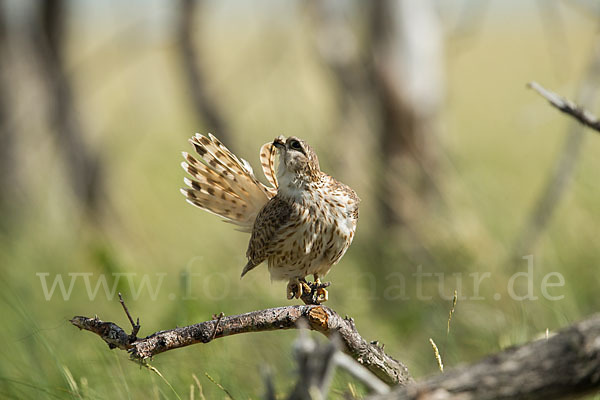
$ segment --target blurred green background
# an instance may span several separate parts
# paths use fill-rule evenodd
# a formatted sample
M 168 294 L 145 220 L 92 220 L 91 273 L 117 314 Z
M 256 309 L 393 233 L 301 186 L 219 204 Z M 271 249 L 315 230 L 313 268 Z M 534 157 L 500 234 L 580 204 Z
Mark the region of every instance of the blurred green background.
M 156 1 L 5 1 L 1 2 L 1 157 L 0 327 L 0 396 L 12 398 L 189 398 L 196 374 L 207 398 L 225 398 L 225 394 L 205 377 L 206 372 L 238 398 L 258 398 L 263 393 L 262 370 L 270 369 L 281 397 L 295 384 L 294 331 L 241 335 L 162 354 L 151 362 L 171 385 L 89 333 L 80 332 L 67 321 L 75 315 L 97 316 L 129 327 L 114 292 L 121 290 L 134 317 L 140 316 L 142 335 L 206 320 L 216 313 L 232 314 L 296 303 L 285 300 L 285 282 L 270 282 L 265 266 L 239 280 L 249 236 L 186 203 L 178 189 L 182 186 L 181 151 L 192 150 L 186 140 L 196 132 L 213 133 L 254 166 L 259 177 L 258 148 L 280 134 L 298 136 L 310 142 L 320 157 L 322 169 L 356 189 L 363 202 L 355 243 L 327 278 L 332 284 L 328 306 L 353 318 L 363 337 L 386 344 L 385 351 L 404 362 L 416 379 L 438 371 L 428 338 L 435 339 L 447 368 L 544 335 L 599 310 L 600 211 L 599 202 L 600 136 L 590 131 L 577 132 L 576 126 L 524 85 L 533 79 L 573 100 L 588 89 L 587 102 L 596 98 L 599 11 L 593 1 L 432 1 L 423 11 L 395 2 Z M 572 174 L 564 167 L 565 182 L 551 214 L 540 223 L 530 223 L 561 156 L 573 162 Z M 509 285 L 516 272 L 527 272 L 527 256 L 533 256 L 533 300 L 510 296 Z M 334 379 L 333 399 L 348 389 L 349 377 L 339 372 Z M 565 284 L 541 291 L 544 276 L 560 272 Z M 459 295 L 449 334 L 446 325 L 454 289 Z M 514 279 L 517 295 L 527 294 L 526 277 Z M 419 77 L 424 90 L 407 94 Z M 473 279 L 489 273 L 475 292 Z M 106 278 L 108 293 L 96 283 Z M 56 279 L 63 279 L 65 297 Z

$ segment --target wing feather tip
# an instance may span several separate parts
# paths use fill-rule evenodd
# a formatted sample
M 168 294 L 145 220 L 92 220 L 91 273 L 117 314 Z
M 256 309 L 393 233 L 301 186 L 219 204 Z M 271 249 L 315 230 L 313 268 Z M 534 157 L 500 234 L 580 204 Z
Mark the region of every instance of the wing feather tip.
M 185 177 L 183 178 L 184 182 L 188 187 L 193 188 L 193 181 L 187 177 Z

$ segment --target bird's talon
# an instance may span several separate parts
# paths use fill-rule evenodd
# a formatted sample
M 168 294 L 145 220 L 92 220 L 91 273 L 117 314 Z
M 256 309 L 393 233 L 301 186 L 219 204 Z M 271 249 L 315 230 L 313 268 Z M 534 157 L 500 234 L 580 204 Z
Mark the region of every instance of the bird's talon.
M 328 299 L 328 294 L 327 290 L 322 287 L 316 289 L 316 300 L 318 303 L 322 303 L 327 301 Z
M 300 299 L 304 293 L 310 293 L 311 289 L 305 281 L 298 280 L 288 282 L 287 291 L 287 296 L 288 300 L 296 299 Z
M 314 276 L 314 280 L 313 284 L 314 288 L 318 289 L 321 288 L 325 288 L 330 286 L 331 282 L 321 282 L 320 278 L 318 274 L 315 274 Z
M 288 300 L 292 300 L 294 298 L 298 298 L 297 292 L 299 291 L 299 284 L 295 282 L 289 282 L 287 286 L 287 298 Z
M 299 291 L 301 292 L 299 298 L 302 294 L 303 293 L 311 293 L 312 291 L 312 289 L 310 285 L 306 282 L 301 282 L 301 286 L 300 284 L 302 290 Z

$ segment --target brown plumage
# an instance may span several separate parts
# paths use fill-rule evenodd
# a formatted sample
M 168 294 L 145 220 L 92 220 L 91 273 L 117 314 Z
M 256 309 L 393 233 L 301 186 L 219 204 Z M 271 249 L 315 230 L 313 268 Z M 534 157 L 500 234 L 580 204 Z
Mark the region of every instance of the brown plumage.
M 284 138 L 280 137 L 262 146 L 260 156 L 263 171 L 272 187 L 265 186 L 254 177 L 251 167 L 245 160 L 237 158 L 212 135 L 206 137 L 198 134 L 190 140 L 202 162 L 184 152 L 183 168 L 195 179 L 184 179 L 189 188 L 181 189 L 188 201 L 194 205 L 218 215 L 252 233 L 246 254 L 248 261 L 242 272 L 242 276 L 266 260 L 272 280 L 289 280 L 287 291 L 288 298 L 299 298 L 303 292 L 312 290 L 305 280 L 306 275 L 314 275 L 319 302 L 327 300 L 327 294 L 319 280 L 341 259 L 352 241 L 358 218 L 359 198 L 353 190 L 320 170 L 318 159 L 311 147 L 304 141 L 295 137 Z M 280 162 L 276 172 L 274 159 L 278 151 Z

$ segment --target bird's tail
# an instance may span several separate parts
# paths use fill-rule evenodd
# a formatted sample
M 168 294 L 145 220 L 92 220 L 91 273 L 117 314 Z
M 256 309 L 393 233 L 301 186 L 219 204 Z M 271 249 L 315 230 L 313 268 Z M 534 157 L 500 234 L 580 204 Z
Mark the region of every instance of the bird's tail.
M 251 232 L 257 214 L 267 202 L 271 198 L 276 194 L 276 178 L 274 178 L 274 150 L 269 147 L 270 143 L 265 144 L 261 149 L 261 161 L 266 177 L 274 187 L 269 187 L 257 180 L 250 165 L 246 160 L 237 157 L 222 144 L 217 138 L 210 134 L 206 136 L 197 134 L 188 141 L 193 145 L 199 159 L 185 152 L 183 156 L 186 161 L 180 164 L 194 179 L 184 178 L 184 182 L 189 187 L 180 189 L 189 203 L 223 218 L 228 222 L 238 225 L 242 231 Z

